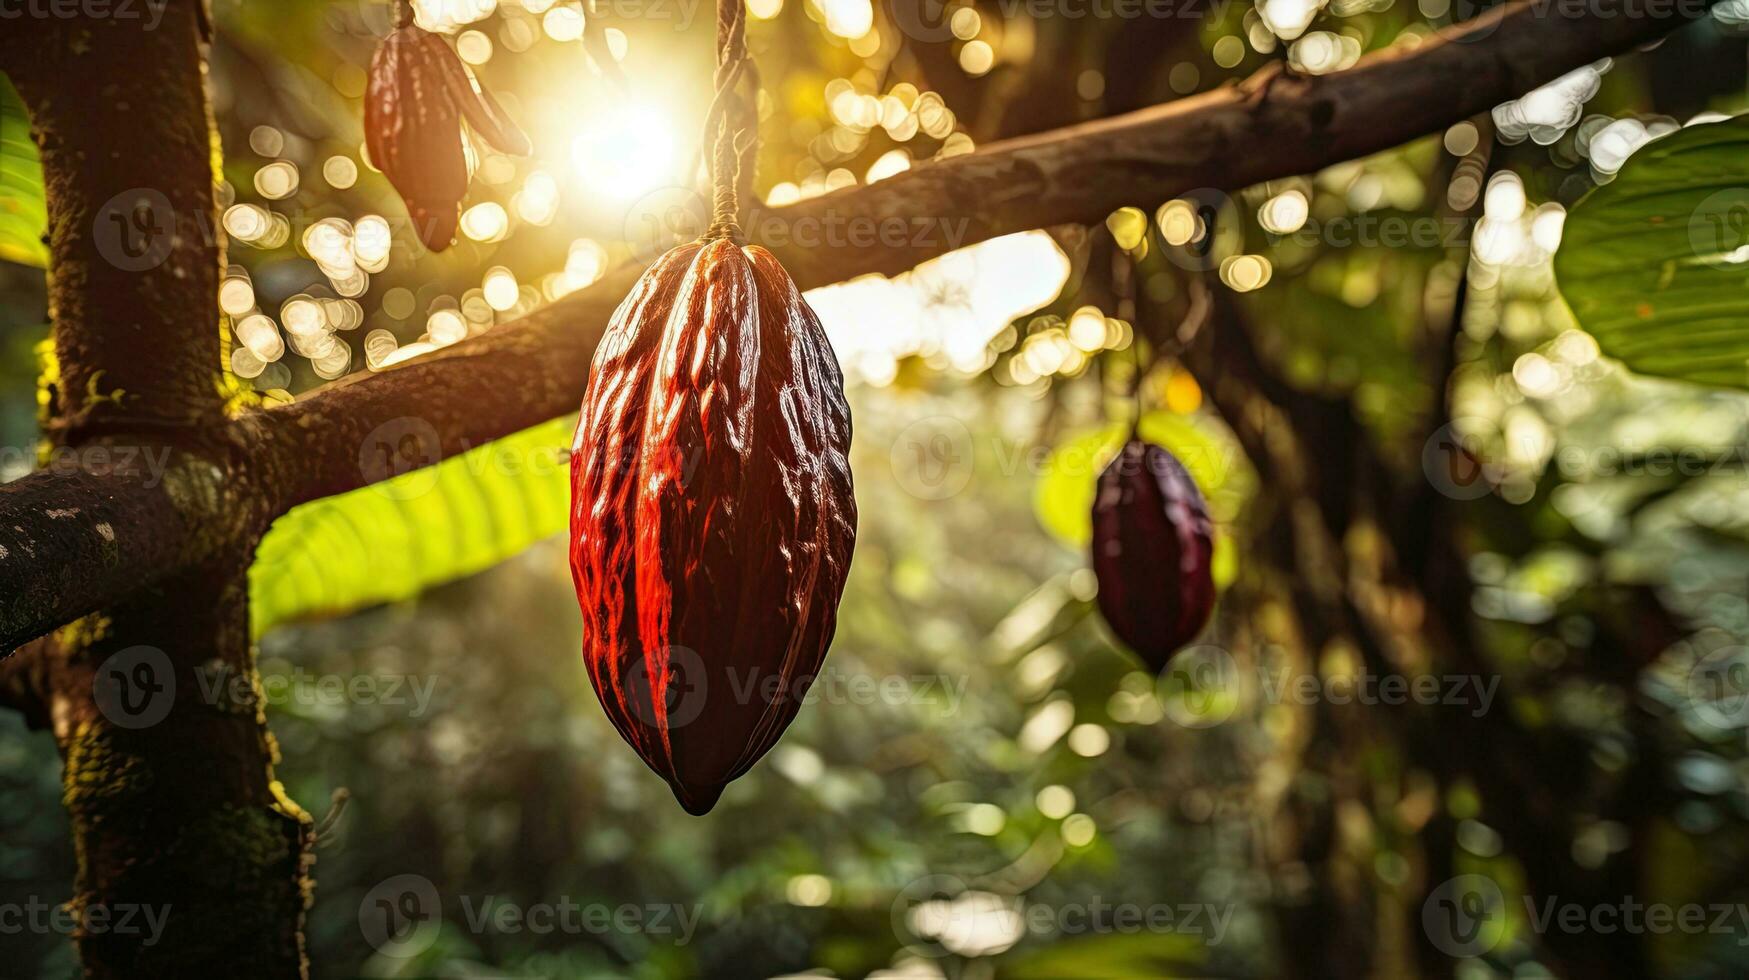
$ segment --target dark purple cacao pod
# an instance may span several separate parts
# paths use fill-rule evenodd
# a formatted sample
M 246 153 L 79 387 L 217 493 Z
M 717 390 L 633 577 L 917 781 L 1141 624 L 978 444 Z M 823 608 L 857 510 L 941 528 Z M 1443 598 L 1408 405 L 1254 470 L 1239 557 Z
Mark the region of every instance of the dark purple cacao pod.
M 1164 448 L 1132 437 L 1099 477 L 1093 512 L 1092 562 L 1098 584 L 1097 604 L 1112 630 L 1157 673 L 1163 671 L 1173 654 L 1199 634 L 1214 607 L 1215 591 L 1211 575 L 1212 527 L 1202 495 L 1183 465 Z
M 443 39 L 408 22 L 395 28 L 376 50 L 370 66 L 365 104 L 365 131 L 370 162 L 383 171 L 406 203 L 416 233 L 431 251 L 442 251 L 453 241 L 469 179 L 460 121 L 463 117 L 477 134 L 506 154 L 526 155 L 531 148 L 528 140 L 483 86 L 476 91 L 471 74 Z
M 708 812 L 728 782 L 745 772 L 772 747 L 794 716 L 829 647 L 854 543 L 856 514 L 848 455 L 852 427 L 839 369 L 821 324 L 779 262 L 766 249 L 720 239 L 677 247 L 651 266 L 616 312 L 595 354 L 572 455 L 571 563 L 583 617 L 584 657 L 594 688 L 619 732 L 692 814 Z

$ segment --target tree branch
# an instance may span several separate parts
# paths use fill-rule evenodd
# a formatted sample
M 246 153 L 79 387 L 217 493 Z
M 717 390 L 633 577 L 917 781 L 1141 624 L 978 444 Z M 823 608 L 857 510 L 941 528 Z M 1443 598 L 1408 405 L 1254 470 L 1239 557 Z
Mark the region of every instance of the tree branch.
M 0 649 L 4 651 L 95 610 L 140 585 L 144 569 L 177 567 L 184 559 L 182 543 L 193 537 L 161 483 L 144 473 L 42 470 L 0 487 Z
M 1116 117 L 995 144 L 880 181 L 757 214 L 746 224 L 750 236 L 774 249 L 804 289 L 870 273 L 896 274 L 947 251 L 1004 234 L 1067 223 L 1094 223 L 1124 205 L 1158 203 L 1198 188 L 1236 189 L 1375 153 L 1461 121 L 1580 66 L 1643 44 L 1705 13 L 1702 4 L 1683 5 L 1662 18 L 1606 0 L 1588 13 L 1566 18 L 1560 5 L 1520 3 L 1502 7 L 1424 44 L 1377 52 L 1345 72 L 1306 78 L 1269 68 L 1240 85 Z M 597 283 L 510 325 L 379 375 L 344 382 L 251 419 L 272 449 L 281 508 L 355 488 L 374 479 L 372 437 L 421 435 L 420 463 L 431 462 L 573 410 L 582 397 L 595 341 L 640 270 L 622 267 Z

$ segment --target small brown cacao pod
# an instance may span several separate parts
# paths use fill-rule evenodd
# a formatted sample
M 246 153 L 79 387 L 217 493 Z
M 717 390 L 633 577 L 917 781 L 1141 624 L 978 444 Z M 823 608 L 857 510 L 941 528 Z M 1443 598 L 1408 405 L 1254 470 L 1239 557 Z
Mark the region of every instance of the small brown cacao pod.
M 1215 593 L 1211 572 L 1212 527 L 1202 495 L 1181 462 L 1162 447 L 1132 437 L 1099 477 L 1093 510 L 1092 562 L 1098 585 L 1097 604 L 1114 633 L 1157 673 L 1163 671 L 1173 654 L 1200 633 L 1214 607 Z
M 476 133 L 503 152 L 523 156 L 531 150 L 529 142 L 483 85 L 476 92 L 473 79 L 456 54 L 441 38 L 408 22 L 395 28 L 376 50 L 369 69 L 365 106 L 365 131 L 370 161 L 385 174 L 406 203 L 416 233 L 431 251 L 442 251 L 453 241 L 469 176 L 460 123 L 464 117 Z
M 856 513 L 848 456 L 851 422 L 839 368 L 819 320 L 779 262 L 765 248 L 720 239 L 686 244 L 667 253 L 646 272 L 615 313 L 595 354 L 572 454 L 571 564 L 583 616 L 583 657 L 599 699 L 616 728 L 691 814 L 707 813 L 728 782 L 745 772 L 772 746 L 794 717 L 826 654 L 854 544 Z

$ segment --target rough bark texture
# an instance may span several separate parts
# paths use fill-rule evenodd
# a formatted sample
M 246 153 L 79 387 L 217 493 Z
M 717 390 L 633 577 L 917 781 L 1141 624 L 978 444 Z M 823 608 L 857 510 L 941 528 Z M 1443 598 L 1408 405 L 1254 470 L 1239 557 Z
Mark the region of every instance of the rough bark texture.
M 239 696 L 230 679 L 254 677 L 247 618 L 247 549 L 235 549 L 60 631 L 49 651 L 50 721 L 65 762 L 64 798 L 72 823 L 80 873 L 71 907 L 86 915 L 99 908 L 162 918 L 164 931 L 153 945 L 118 929 L 91 929 L 76 936 L 86 976 L 123 978 L 211 976 L 303 977 L 302 922 L 309 896 L 305 873 L 311 822 L 270 776 L 277 754 L 259 697 Z
M 150 474 L 105 468 L 97 473 L 88 469 L 44 470 L 0 487 L 0 646 L 8 650 L 62 623 L 95 611 L 105 602 L 139 587 L 140 569 L 174 569 L 182 559 L 186 541 L 193 533 L 172 500 L 169 488 Z
M 223 415 L 217 282 L 223 255 L 215 224 L 215 140 L 205 86 L 205 19 L 197 0 L 175 0 L 152 31 L 138 18 L 12 20 L 0 56 L 29 111 L 42 156 L 50 222 L 51 288 L 56 358 L 45 422 L 59 465 L 0 490 L 0 635 L 10 644 L 89 612 L 33 646 L 26 668 L 7 671 L 3 693 L 8 700 L 32 699 L 26 715 L 52 729 L 64 760 L 64 790 L 79 865 L 72 907 L 85 925 L 74 934 L 87 977 L 304 976 L 302 934 L 310 821 L 273 781 L 274 747 L 253 682 L 246 571 L 269 510 L 250 477 L 245 450 Z M 141 923 L 161 923 L 155 943 Z
M 213 165 L 215 155 L 200 34 L 204 31 L 198 0 L 171 2 L 157 30 L 145 30 L 146 20 L 115 17 L 11 19 L 5 30 L 15 35 L 4 67 L 31 113 L 34 137 L 40 149 L 47 194 L 51 264 L 50 299 L 60 376 L 51 391 L 52 424 L 71 445 L 97 434 L 170 432 L 219 421 L 220 325 L 201 311 L 212 308 L 220 272 Z M 142 355 L 118 359 L 118 348 Z

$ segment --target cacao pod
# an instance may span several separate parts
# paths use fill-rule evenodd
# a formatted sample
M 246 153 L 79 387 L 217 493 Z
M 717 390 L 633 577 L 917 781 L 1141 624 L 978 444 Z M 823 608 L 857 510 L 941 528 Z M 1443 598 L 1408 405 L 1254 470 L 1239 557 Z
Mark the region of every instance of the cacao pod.
M 406 203 L 415 231 L 427 247 L 436 252 L 447 248 L 454 238 L 469 177 L 460 120 L 464 118 L 477 134 L 506 154 L 526 155 L 531 148 L 528 140 L 483 85 L 476 91 L 473 78 L 454 51 L 439 37 L 408 21 L 397 26 L 377 48 L 370 66 L 365 104 L 365 131 L 370 161 L 386 175 Z
M 653 264 L 618 308 L 597 348 L 573 446 L 570 557 L 583 617 L 583 657 L 600 702 L 622 736 L 693 815 L 708 812 L 728 782 L 746 771 L 772 746 L 793 718 L 826 653 L 854 544 L 856 509 L 848 460 L 851 422 L 837 363 L 819 320 L 775 257 L 764 248 L 718 239 L 679 246 Z
M 1093 510 L 1092 562 L 1098 583 L 1097 604 L 1114 633 L 1157 673 L 1163 671 L 1174 653 L 1200 633 L 1214 606 L 1215 592 L 1211 573 L 1212 527 L 1202 495 L 1181 462 L 1162 447 L 1132 437 L 1099 477 Z

